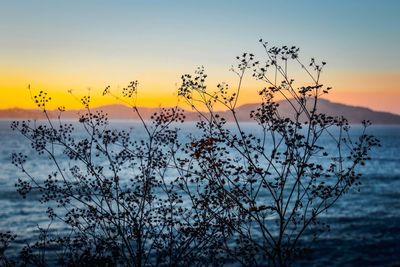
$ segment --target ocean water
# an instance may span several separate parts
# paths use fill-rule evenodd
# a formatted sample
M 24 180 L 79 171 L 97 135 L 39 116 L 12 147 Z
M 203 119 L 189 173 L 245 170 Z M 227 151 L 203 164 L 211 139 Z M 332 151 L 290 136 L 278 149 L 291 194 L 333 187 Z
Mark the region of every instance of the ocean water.
M 294 266 L 400 266 L 400 126 L 376 126 L 370 127 L 369 132 L 380 139 L 382 147 L 375 148 L 372 155 L 372 159 L 363 170 L 362 184 L 359 192 L 353 191 L 344 196 L 326 213 L 322 215 L 322 219 L 331 225 L 331 230 L 321 235 L 317 241 L 311 245 L 311 251 L 295 262 Z M 23 199 L 17 194 L 14 185 L 17 179 L 24 176 L 11 163 L 11 153 L 16 152 L 30 153 L 30 146 L 28 140 L 10 129 L 11 121 L 0 121 L 0 231 L 10 230 L 18 233 L 17 244 L 23 244 L 38 233 L 38 225 L 45 226 L 49 223 L 45 211 L 47 206 L 43 206 L 37 201 L 32 201 L 31 198 Z M 51 168 L 48 164 L 46 158 L 31 157 L 27 163 L 29 169 L 36 173 L 49 173 Z M 119 128 L 140 127 L 133 122 L 116 122 L 113 127 Z M 181 126 L 185 132 L 193 132 L 193 125 Z M 247 122 L 243 127 L 251 130 L 255 126 Z M 359 126 L 354 126 L 356 133 Z

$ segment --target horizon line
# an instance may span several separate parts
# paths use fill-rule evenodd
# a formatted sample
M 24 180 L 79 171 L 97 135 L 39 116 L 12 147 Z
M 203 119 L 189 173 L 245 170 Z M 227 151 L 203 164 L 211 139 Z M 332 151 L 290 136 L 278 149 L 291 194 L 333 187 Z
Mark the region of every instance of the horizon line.
M 367 106 L 355 105 L 348 104 L 341 102 L 337 102 L 330 100 L 326 98 L 320 98 L 319 101 L 323 100 L 324 101 L 349 107 L 356 108 L 361 108 L 366 109 L 371 111 L 395 115 L 400 117 L 400 113 L 393 112 L 375 109 Z M 155 109 L 167 109 L 171 108 L 178 107 L 186 111 L 190 111 L 190 107 L 185 108 L 181 105 L 161 106 L 161 102 L 158 106 L 137 105 L 136 108 Z M 95 105 L 90 109 L 98 109 L 103 107 L 116 106 L 123 106 L 128 108 L 132 108 L 136 106 L 134 106 L 119 102 Z M 43 111 L 37 107 L 33 107 L 27 108 L 15 106 L 15 107 L 4 108 L 0 108 L 0 111 L 16 110 L 37 111 Z M 236 106 L 238 108 L 249 105 L 258 105 L 263 102 L 250 102 L 244 103 Z M 81 108 L 77 108 L 65 109 L 65 111 L 78 111 L 87 109 L 83 107 Z M 218 109 L 214 112 L 225 112 L 230 110 L 227 108 L 225 109 Z M 50 109 L 46 110 L 52 112 L 58 111 L 58 108 L 54 108 Z M 275 101 L 277 102 L 288 101 L 285 99 L 280 99 Z M 206 112 L 208 110 L 199 110 L 202 112 Z

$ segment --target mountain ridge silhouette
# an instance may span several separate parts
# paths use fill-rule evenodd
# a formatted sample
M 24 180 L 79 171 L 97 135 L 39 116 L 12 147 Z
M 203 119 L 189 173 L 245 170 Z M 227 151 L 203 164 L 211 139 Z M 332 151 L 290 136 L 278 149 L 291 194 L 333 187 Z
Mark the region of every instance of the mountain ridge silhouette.
M 351 123 L 359 123 L 363 120 L 369 120 L 375 124 L 400 124 L 400 116 L 389 112 L 377 111 L 365 107 L 353 106 L 340 103 L 336 103 L 325 99 L 318 99 L 318 112 L 331 116 L 339 116 L 343 115 Z M 97 107 L 91 109 L 92 112 L 102 111 L 108 115 L 109 119 L 114 120 L 132 120 L 139 119 L 131 107 L 121 104 L 111 104 Z M 10 109 L 0 109 L 0 119 L 45 119 L 44 113 L 38 109 L 8 108 Z M 236 112 L 237 118 L 241 121 L 253 121 L 250 117 L 250 111 L 255 110 L 260 106 L 260 103 L 250 103 L 241 105 L 236 108 Z M 281 116 L 290 117 L 293 113 L 293 109 L 287 100 L 280 100 L 278 109 Z M 81 115 L 86 113 L 86 109 L 73 109 L 62 112 L 62 119 L 77 119 Z M 138 107 L 143 118 L 148 119 L 161 108 L 145 107 Z M 198 113 L 185 109 L 186 118 L 190 121 L 198 119 Z M 56 118 L 61 113 L 57 109 L 48 111 L 49 117 Z M 228 120 L 232 119 L 232 115 L 227 111 L 217 111 L 217 113 L 227 118 Z

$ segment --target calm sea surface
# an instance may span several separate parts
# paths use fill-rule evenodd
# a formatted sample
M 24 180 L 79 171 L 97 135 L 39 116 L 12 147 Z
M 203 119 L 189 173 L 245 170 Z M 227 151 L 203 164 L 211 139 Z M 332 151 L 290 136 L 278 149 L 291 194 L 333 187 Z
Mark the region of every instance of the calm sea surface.
M 372 126 L 369 131 L 381 140 L 382 147 L 374 149 L 372 159 L 363 170 L 361 192 L 351 192 L 339 200 L 333 208 L 323 215 L 323 220 L 331 225 L 331 231 L 323 234 L 312 247 L 312 251 L 294 265 L 297 266 L 400 266 L 400 126 Z M 16 152 L 22 152 L 29 153 L 30 149 L 29 142 L 23 137 L 10 129 L 10 121 L 0 121 L 0 231 L 11 230 L 19 234 L 17 242 L 23 244 L 38 232 L 37 225 L 46 226 L 48 222 L 45 212 L 46 207 L 40 205 L 38 201 L 28 198 L 24 201 L 15 191 L 14 184 L 17 179 L 24 176 L 11 163 L 11 153 Z M 45 158 L 31 157 L 27 163 L 29 168 L 35 173 L 48 174 L 51 170 Z M 118 128 L 139 127 L 133 122 L 118 122 L 113 125 Z M 192 132 L 193 125 L 181 127 Z M 254 125 L 250 124 L 244 124 L 250 130 Z M 354 126 L 356 131 L 360 127 Z

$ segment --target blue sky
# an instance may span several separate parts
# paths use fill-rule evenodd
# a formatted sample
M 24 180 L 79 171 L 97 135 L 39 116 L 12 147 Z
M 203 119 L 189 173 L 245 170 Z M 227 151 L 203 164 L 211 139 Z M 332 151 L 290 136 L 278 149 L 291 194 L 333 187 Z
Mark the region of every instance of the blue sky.
M 95 1 L 91 0 L 79 1 L 23 1 L 1 1 L 0 11 L 1 55 L 15 53 L 35 51 L 37 56 L 53 52 L 77 53 L 80 48 L 82 53 L 103 52 L 107 57 L 116 56 L 126 57 L 128 54 L 142 58 L 148 57 L 163 60 L 179 58 L 184 61 L 202 61 L 206 56 L 227 65 L 233 56 L 245 50 L 257 50 L 258 46 L 257 40 L 261 37 L 276 44 L 299 45 L 305 53 L 329 58 L 329 63 L 341 68 L 344 62 L 349 69 L 374 70 L 400 70 L 400 54 L 397 50 L 400 45 L 400 1 L 230 1 Z M 33 53 L 28 56 L 36 57 Z M 207 62 L 193 62 L 203 64 Z

